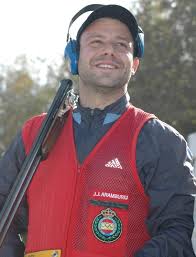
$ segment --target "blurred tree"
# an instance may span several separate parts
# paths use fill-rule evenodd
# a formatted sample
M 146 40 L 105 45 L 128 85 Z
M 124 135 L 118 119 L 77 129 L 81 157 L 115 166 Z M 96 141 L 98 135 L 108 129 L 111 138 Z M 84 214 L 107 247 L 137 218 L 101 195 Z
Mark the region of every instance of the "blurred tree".
M 196 23 L 196 0 L 191 0 L 139 0 L 140 6 L 138 9 L 138 21 L 141 25 L 145 33 L 145 53 L 144 60 L 141 61 L 140 70 L 133 83 L 130 84 L 131 101 L 136 105 L 156 114 L 160 118 L 177 128 L 184 136 L 196 130 L 196 51 L 196 31 L 195 27 Z
M 19 56 L 16 60 L 13 66 L 6 67 L 1 65 L 0 90 L 0 155 L 7 147 L 11 140 L 24 122 L 26 120 L 34 115 L 39 114 L 48 110 L 50 104 L 55 95 L 58 86 L 58 82 L 59 76 L 63 77 L 69 74 L 63 74 L 62 70 L 60 75 L 58 75 L 59 71 L 52 67 L 52 65 L 47 67 L 47 72 L 45 82 L 41 84 L 39 76 L 36 71 L 31 68 L 26 57 L 24 56 Z M 45 66 L 43 59 L 39 65 Z

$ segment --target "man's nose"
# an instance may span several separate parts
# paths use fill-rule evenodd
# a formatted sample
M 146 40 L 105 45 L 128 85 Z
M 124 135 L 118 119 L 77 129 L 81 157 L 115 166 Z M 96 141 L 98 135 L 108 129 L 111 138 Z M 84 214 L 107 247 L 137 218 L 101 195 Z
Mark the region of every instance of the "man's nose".
M 109 42 L 104 44 L 104 48 L 103 51 L 105 55 L 113 55 L 115 51 L 114 47 L 112 43 Z

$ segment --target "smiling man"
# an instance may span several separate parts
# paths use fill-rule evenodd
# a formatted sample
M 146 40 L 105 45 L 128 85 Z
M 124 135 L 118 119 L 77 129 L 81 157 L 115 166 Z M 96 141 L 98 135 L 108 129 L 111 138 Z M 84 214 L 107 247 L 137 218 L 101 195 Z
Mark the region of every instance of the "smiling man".
M 18 233 L 27 231 L 27 242 L 25 248 L 25 257 L 195 257 L 191 243 L 191 238 L 193 227 L 193 210 L 196 188 L 192 174 L 191 155 L 184 138 L 173 128 L 160 120 L 152 114 L 147 113 L 131 104 L 127 88 L 132 76 L 137 72 L 140 60 L 143 56 L 144 48 L 143 32 L 132 13 L 119 5 L 98 6 L 89 16 L 79 29 L 76 41 L 70 41 L 66 47 L 66 57 L 70 55 L 70 59 L 74 59 L 74 68 L 70 71 L 79 76 L 79 100 L 75 109 L 69 111 L 69 115 L 53 149 L 47 159 L 40 164 L 28 189 L 26 197 L 17 214 L 6 239 L 0 251 L 0 256 L 7 257 L 22 257 L 24 253 L 24 246 L 18 238 Z M 0 204 L 2 205 L 25 157 L 29 152 L 44 115 L 34 117 L 26 122 L 0 163 Z M 76 52 L 67 53 L 69 43 Z
M 139 63 L 139 59 L 134 57 L 134 44 L 131 33 L 126 25 L 118 20 L 109 18 L 101 18 L 96 20 L 90 25 L 87 28 L 82 34 L 80 40 L 80 55 L 78 68 L 79 70 L 79 77 L 80 99 L 83 106 L 88 105 L 83 99 L 93 102 L 87 107 L 98 107 L 102 109 L 107 105 L 117 100 L 127 92 L 128 83 L 131 77 L 137 70 Z M 104 95 L 104 98 L 99 96 Z

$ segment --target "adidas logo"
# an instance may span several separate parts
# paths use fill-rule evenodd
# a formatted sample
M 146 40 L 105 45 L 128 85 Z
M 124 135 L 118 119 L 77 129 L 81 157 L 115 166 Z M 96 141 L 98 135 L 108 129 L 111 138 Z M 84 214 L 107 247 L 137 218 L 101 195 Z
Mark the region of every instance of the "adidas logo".
M 122 169 L 122 167 L 118 159 L 119 158 L 116 158 L 112 160 L 105 164 L 105 167 L 115 168 Z

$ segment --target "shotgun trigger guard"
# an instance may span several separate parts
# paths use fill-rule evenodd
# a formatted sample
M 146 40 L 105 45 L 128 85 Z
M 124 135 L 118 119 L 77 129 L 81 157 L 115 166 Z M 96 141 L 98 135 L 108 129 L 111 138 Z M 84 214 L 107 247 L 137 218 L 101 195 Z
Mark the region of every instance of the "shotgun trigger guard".
M 75 109 L 76 108 L 79 96 L 74 92 L 74 89 L 72 89 L 68 91 L 67 94 L 66 100 L 66 104 L 72 108 L 73 109 Z
M 58 113 L 58 117 L 62 117 L 67 111 L 71 109 L 75 109 L 78 101 L 79 96 L 76 94 L 75 93 L 73 89 L 72 89 L 68 91 L 67 94 L 64 104 L 63 104 Z

